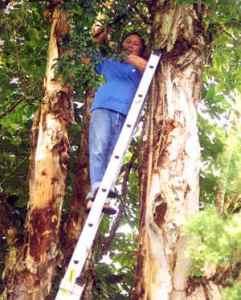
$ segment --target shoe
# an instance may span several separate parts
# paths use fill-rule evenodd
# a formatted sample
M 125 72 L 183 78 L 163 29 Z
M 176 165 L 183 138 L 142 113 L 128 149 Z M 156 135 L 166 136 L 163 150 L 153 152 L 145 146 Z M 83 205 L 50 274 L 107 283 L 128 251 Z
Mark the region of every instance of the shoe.
M 86 212 L 89 212 L 92 206 L 92 203 L 94 200 L 98 191 L 98 188 L 97 188 L 94 193 L 90 192 L 87 194 L 86 199 L 87 201 L 88 199 L 87 205 Z M 102 212 L 108 215 L 112 215 L 116 213 L 117 212 L 115 208 L 111 207 L 110 203 L 108 200 L 104 205 Z M 107 198 L 113 199 L 114 198 L 118 197 L 118 193 L 117 189 L 113 189 L 109 191 Z
M 109 202 L 106 202 L 104 205 L 104 206 L 102 210 L 102 212 L 108 215 L 112 215 L 117 213 L 115 212 L 117 212 L 115 208 L 111 207 Z M 91 209 L 94 198 L 93 200 L 91 199 L 90 198 L 87 204 L 86 211 L 88 214 L 90 210 Z
M 108 198 L 117 198 L 119 195 L 117 189 L 115 188 L 116 189 L 111 189 L 108 194 Z
M 119 195 L 117 189 L 115 188 L 116 189 L 111 189 L 108 194 L 107 198 L 117 198 Z M 89 200 L 94 199 L 92 200 L 93 202 L 95 198 L 98 191 L 98 188 L 97 188 L 94 193 L 90 192 L 87 194 L 86 199 L 87 200 Z

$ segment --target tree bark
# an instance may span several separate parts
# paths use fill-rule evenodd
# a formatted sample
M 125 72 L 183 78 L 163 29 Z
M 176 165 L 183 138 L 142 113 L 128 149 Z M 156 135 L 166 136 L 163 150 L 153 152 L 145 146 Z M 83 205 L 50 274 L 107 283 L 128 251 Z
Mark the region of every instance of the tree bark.
M 143 150 L 141 177 L 141 212 L 139 246 L 136 274 L 136 282 L 131 299 L 146 300 L 180 300 L 187 299 L 186 290 L 190 261 L 185 252 L 188 238 L 183 231 L 183 225 L 188 217 L 196 213 L 199 206 L 199 182 L 200 150 L 196 118 L 196 110 L 195 105 L 200 96 L 201 88 L 201 79 L 205 44 L 202 17 L 204 7 L 188 6 L 178 6 L 169 1 L 156 1 L 153 11 L 153 49 L 164 49 L 161 64 L 156 74 L 149 97 L 149 109 L 146 127 L 146 142 Z
M 40 300 L 45 299 L 50 293 L 53 279 L 57 262 L 58 250 L 58 240 L 61 211 L 65 190 L 65 180 L 67 171 L 68 153 L 69 145 L 67 132 L 67 128 L 72 120 L 71 88 L 62 84 L 61 80 L 56 79 L 55 72 L 55 67 L 56 61 L 60 56 L 60 44 L 61 40 L 68 31 L 67 16 L 62 10 L 55 9 L 52 16 L 52 23 L 50 36 L 46 74 L 44 85 L 44 96 L 40 108 L 35 117 L 32 128 L 32 143 L 30 160 L 29 181 L 29 197 L 28 212 L 25 226 L 26 228 L 24 245 L 18 251 L 16 261 L 6 266 L 5 275 L 5 294 L 6 299 L 22 300 Z
M 207 300 L 211 299 L 218 300 L 222 300 L 220 291 L 221 287 L 213 281 L 208 279 L 206 279 L 201 282 L 194 284 L 196 283 L 190 282 L 188 283 L 188 287 L 186 291 L 186 298 L 184 299 L 191 300 Z

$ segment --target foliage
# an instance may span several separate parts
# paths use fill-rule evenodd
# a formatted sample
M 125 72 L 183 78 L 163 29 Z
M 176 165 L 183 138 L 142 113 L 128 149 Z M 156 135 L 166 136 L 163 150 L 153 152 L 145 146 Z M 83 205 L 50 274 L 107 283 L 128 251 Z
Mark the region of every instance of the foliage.
M 34 112 L 42 95 L 42 89 L 41 87 L 44 74 L 48 33 L 45 23 L 41 15 L 41 5 L 35 3 L 31 5 L 27 2 L 22 3 L 18 3 L 1 15 L 0 24 L 0 39 L 2 47 L 0 49 L 0 96 L 1 100 L 0 107 L 0 127 L 1 131 L 0 146 L 1 171 L 0 180 L 0 188 L 9 194 L 13 193 L 19 195 L 19 198 L 26 201 L 26 189 L 22 189 L 25 185 L 27 174 L 29 152 L 28 148 L 29 144 L 29 132 L 31 124 L 31 120 Z
M 202 160 L 203 160 L 200 177 L 200 184 L 201 188 L 200 193 L 200 201 L 203 203 L 214 203 L 218 186 L 218 175 L 217 171 L 215 172 L 217 168 L 217 160 L 219 156 L 223 151 L 224 147 L 225 134 L 223 129 L 210 122 L 207 117 L 203 116 L 200 113 L 198 123 L 199 121 L 199 134 L 202 153 Z
M 221 120 L 213 120 L 208 113 L 200 116 L 201 132 L 201 142 L 203 146 L 203 164 L 201 176 L 201 200 L 204 205 L 204 210 L 186 224 L 187 233 L 193 238 L 189 250 L 189 254 L 192 258 L 192 267 L 191 276 L 197 277 L 208 276 L 208 271 L 210 277 L 215 275 L 215 272 L 221 274 L 226 272 L 229 275 L 224 276 L 221 283 L 230 287 L 223 290 L 223 295 L 224 299 L 239 299 L 240 295 L 240 286 L 237 284 L 239 271 L 235 271 L 239 267 L 241 256 L 240 248 L 241 238 L 240 209 L 241 211 L 240 167 L 241 158 L 240 151 L 241 144 L 240 127 L 240 115 L 241 109 L 240 93 L 232 91 L 233 104 L 226 116 Z M 213 208 L 216 203 L 217 208 Z
M 224 300 L 234 299 L 240 299 L 241 293 L 241 289 L 238 276 L 240 268 L 241 250 L 241 234 L 240 213 L 223 217 L 218 214 L 215 208 L 208 208 L 190 221 L 186 228 L 186 233 L 191 236 L 188 252 L 192 259 L 192 268 L 191 275 L 194 277 L 210 277 L 215 275 L 215 271 L 218 274 L 228 274 L 222 278 L 221 284 L 228 287 L 224 288 L 222 293 Z
M 200 139 L 202 150 L 203 165 L 201 175 L 201 201 L 205 203 L 214 203 L 217 192 L 224 181 L 225 176 L 224 172 L 227 168 L 228 162 L 227 157 L 224 157 L 224 153 L 231 152 L 225 148 L 228 143 L 230 144 L 230 135 L 234 139 L 238 138 L 237 134 L 228 131 L 230 126 L 231 117 L 234 113 L 234 108 L 240 101 L 239 95 L 241 90 L 240 81 L 241 74 L 240 69 L 241 60 L 240 49 L 241 29 L 237 20 L 241 17 L 236 12 L 231 16 L 228 14 L 234 9 L 235 0 L 234 3 L 219 1 L 216 4 L 218 10 L 215 10 L 214 14 L 218 16 L 223 16 L 223 7 L 227 7 L 227 19 L 213 21 L 214 17 L 212 13 L 208 21 L 208 32 L 211 36 L 212 42 L 211 41 L 212 50 L 210 50 L 208 63 L 212 66 L 206 66 L 204 74 L 203 96 L 199 110 L 199 117 Z M 232 148 L 232 152 L 235 157 L 238 151 L 238 146 L 234 149 L 235 143 Z
M 240 118 L 241 66 L 241 30 L 240 0 L 204 0 L 209 10 L 204 20 L 207 31 L 207 41 L 210 45 L 207 54 L 207 64 L 205 68 L 202 100 L 199 106 L 199 131 L 202 150 L 201 201 L 205 209 L 187 225 L 187 231 L 195 237 L 190 251 L 193 257 L 193 275 L 201 277 L 208 262 L 218 267 L 231 267 L 240 261 L 239 251 L 241 242 L 239 217 L 240 207 L 240 182 L 241 176 L 239 168 L 241 158 L 240 149 L 241 144 L 239 122 Z M 21 220 L 17 228 L 23 229 L 22 222 L 28 197 L 27 190 L 27 181 L 29 149 L 29 136 L 33 116 L 42 98 L 42 86 L 46 64 L 49 33 L 48 20 L 43 16 L 49 1 L 15 1 L 13 7 L 1 12 L 0 27 L 0 134 L 0 189 L 7 194 L 16 195 L 18 200 L 12 206 L 16 212 L 15 217 Z M 87 91 L 97 87 L 103 79 L 96 76 L 94 66 L 81 63 L 81 59 L 87 56 L 92 58 L 93 62 L 98 62 L 99 51 L 92 42 L 90 35 L 91 26 L 99 13 L 105 14 L 105 23 L 112 24 L 112 43 L 108 53 L 112 55 L 118 47 L 119 42 L 125 32 L 137 30 L 142 32 L 147 40 L 151 24 L 150 12 L 145 4 L 148 1 L 115 1 L 115 9 L 108 9 L 103 5 L 103 1 L 71 0 L 64 2 L 63 8 L 68 11 L 71 28 L 70 34 L 61 41 L 66 51 L 57 63 L 58 71 L 64 80 L 74 86 L 74 99 L 76 119 L 77 123 L 70 128 L 71 152 L 66 198 L 71 196 L 76 161 L 75 157 L 79 146 L 79 134 L 82 116 L 81 106 Z M 127 299 L 132 284 L 134 265 L 134 252 L 136 248 L 136 236 L 138 217 L 138 180 L 137 171 L 133 169 L 128 180 L 129 189 L 125 206 L 125 213 L 115 237 L 107 254 L 108 260 L 102 259 L 101 248 L 96 255 L 96 299 Z M 224 290 L 224 299 L 240 299 L 240 286 L 234 281 L 234 286 Z M 218 190 L 223 193 L 224 213 L 221 217 L 214 209 Z M 102 238 L 108 236 L 111 223 L 109 219 L 104 219 L 101 230 Z M 193 4 L 194 0 L 175 0 L 179 4 Z M 1 254 L 5 250 L 0 244 Z
M 237 283 L 235 284 L 231 287 L 225 288 L 223 291 L 223 300 L 239 300 L 241 297 L 241 287 L 240 283 Z
M 231 267 L 241 260 L 241 234 L 240 213 L 224 218 L 218 214 L 215 208 L 208 208 L 192 219 L 186 227 L 186 231 L 192 238 L 189 249 L 193 262 L 193 268 L 192 275 L 197 276 L 203 276 L 210 265 L 216 268 L 226 268 Z
M 200 115 L 199 121 L 201 130 L 200 133 L 200 139 L 203 150 L 203 163 L 201 175 L 201 201 L 208 203 L 214 203 L 218 192 L 222 191 L 227 197 L 225 198 L 233 198 L 233 199 L 241 193 L 239 182 L 240 175 L 239 166 L 241 158 L 240 153 L 241 140 L 240 131 L 240 96 L 237 94 L 232 106 L 223 118 L 216 120 L 211 119 L 209 114 Z

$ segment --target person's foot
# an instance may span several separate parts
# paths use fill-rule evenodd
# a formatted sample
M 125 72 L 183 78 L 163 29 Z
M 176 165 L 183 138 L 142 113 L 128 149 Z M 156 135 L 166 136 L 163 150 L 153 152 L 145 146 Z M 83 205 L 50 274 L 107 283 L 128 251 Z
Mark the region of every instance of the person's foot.
M 116 213 L 116 209 L 112 207 L 111 206 L 109 202 L 105 202 L 104 206 L 102 210 L 102 212 L 108 215 L 112 215 Z M 91 200 L 90 199 L 87 203 L 86 208 L 86 212 L 89 212 L 93 204 L 93 201 Z
M 116 188 L 112 189 L 111 189 L 108 194 L 108 198 L 117 198 L 119 196 L 118 192 Z
M 110 198 L 117 198 L 119 196 L 118 192 L 116 188 L 112 189 L 109 192 L 107 197 Z M 93 194 L 93 192 L 89 192 L 86 197 L 87 200 L 91 200 L 91 198 L 93 202 L 95 198 L 98 191 L 98 187 Z

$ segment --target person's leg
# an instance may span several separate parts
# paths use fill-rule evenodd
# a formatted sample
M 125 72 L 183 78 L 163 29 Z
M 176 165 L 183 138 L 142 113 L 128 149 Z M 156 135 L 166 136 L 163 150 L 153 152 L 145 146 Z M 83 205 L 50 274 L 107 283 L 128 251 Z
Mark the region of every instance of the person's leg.
M 117 112 L 111 111 L 111 134 L 112 138 L 110 141 L 108 149 L 107 160 L 107 165 L 109 161 L 113 152 L 115 146 L 117 142 L 122 128 L 126 118 L 126 116 L 122 114 Z M 118 192 L 117 191 L 115 188 L 115 183 L 112 187 L 110 192 L 109 195 L 110 198 L 114 198 L 118 196 Z
M 91 189 L 93 194 L 97 189 L 102 179 L 107 166 L 108 156 L 109 142 L 111 135 L 111 119 L 108 110 L 104 109 L 95 109 L 92 113 L 90 124 L 89 133 L 89 161 L 90 171 Z
M 118 139 L 122 128 L 126 118 L 126 116 L 122 114 L 117 112 L 111 111 L 111 135 L 112 139 L 111 139 L 109 144 L 107 157 L 108 163 Z
M 87 196 L 88 201 L 86 207 L 87 212 L 91 209 L 95 194 L 100 184 L 106 169 L 108 161 L 108 152 L 110 141 L 112 140 L 111 121 L 111 111 L 104 109 L 97 109 L 93 111 L 90 124 L 89 135 L 89 160 L 90 170 L 91 188 L 91 192 Z M 103 212 L 109 215 L 116 214 L 116 209 L 111 207 L 109 202 L 105 202 L 103 209 Z

